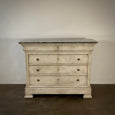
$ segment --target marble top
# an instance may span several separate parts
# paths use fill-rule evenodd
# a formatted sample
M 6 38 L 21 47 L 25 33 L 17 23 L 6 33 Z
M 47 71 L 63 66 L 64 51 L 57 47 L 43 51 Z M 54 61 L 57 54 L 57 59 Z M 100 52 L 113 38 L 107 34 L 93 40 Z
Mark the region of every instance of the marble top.
M 21 44 L 25 44 L 38 43 L 96 43 L 98 42 L 92 39 L 80 38 L 56 38 L 52 39 L 54 38 L 50 39 L 52 38 L 48 39 L 50 38 L 44 39 L 45 38 L 41 39 L 27 39 L 20 42 L 18 43 Z

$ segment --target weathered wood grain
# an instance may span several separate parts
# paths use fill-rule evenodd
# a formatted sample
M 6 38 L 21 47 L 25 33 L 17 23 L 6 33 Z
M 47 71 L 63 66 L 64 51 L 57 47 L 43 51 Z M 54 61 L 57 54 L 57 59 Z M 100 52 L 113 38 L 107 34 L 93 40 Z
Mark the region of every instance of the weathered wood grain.
M 83 98 L 92 98 L 91 91 L 90 81 L 91 67 L 91 53 L 95 44 L 96 43 L 46 43 L 48 44 L 42 43 L 21 43 L 25 52 L 26 56 L 25 61 L 26 59 L 26 83 L 25 94 L 25 98 L 33 98 L 33 94 L 84 94 Z

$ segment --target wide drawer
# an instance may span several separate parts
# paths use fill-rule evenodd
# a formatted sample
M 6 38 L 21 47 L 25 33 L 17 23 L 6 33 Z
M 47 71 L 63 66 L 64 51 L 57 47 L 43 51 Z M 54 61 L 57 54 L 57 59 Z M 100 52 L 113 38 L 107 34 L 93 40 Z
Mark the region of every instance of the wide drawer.
M 87 64 L 88 62 L 88 55 L 80 55 L 69 54 L 65 54 L 61 55 L 61 54 L 56 55 L 58 54 L 54 55 L 50 54 L 45 55 L 47 54 L 42 55 L 38 54 L 40 55 L 29 55 L 29 65 L 45 65 L 60 64 L 74 64 L 78 65 L 83 64 Z
M 32 75 L 87 75 L 87 66 L 29 66 L 29 74 Z
M 86 86 L 87 84 L 87 76 L 81 76 L 73 77 L 75 76 L 67 77 L 58 77 L 54 76 L 52 77 L 48 76 L 42 77 L 44 76 L 40 76 L 38 77 L 30 77 L 30 85 L 33 86 L 46 87 L 44 86 L 49 87 L 47 86 L 52 87 L 60 87 L 65 86 L 63 87 L 68 86 L 70 87 L 71 85 L 72 87 L 75 86 Z

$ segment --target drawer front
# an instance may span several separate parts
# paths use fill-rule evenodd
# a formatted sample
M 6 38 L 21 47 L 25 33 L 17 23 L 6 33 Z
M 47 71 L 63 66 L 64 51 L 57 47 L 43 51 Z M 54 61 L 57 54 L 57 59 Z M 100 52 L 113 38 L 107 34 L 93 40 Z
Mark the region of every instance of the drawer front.
M 44 86 L 48 87 L 46 86 L 52 87 L 50 86 L 55 87 L 70 86 L 68 87 L 73 86 L 71 87 L 76 86 L 86 86 L 87 84 L 87 76 L 84 76 L 80 77 L 82 76 L 78 77 L 80 76 L 76 77 L 71 77 L 73 76 L 69 77 L 60 77 L 52 76 L 54 77 L 48 76 L 44 76 L 46 77 L 41 76 L 39 77 L 30 77 L 30 85 L 33 86 L 46 87 Z
M 72 54 L 73 55 L 68 54 L 70 55 L 64 54 L 66 55 L 62 54 L 64 55 L 57 54 L 59 55 L 52 55 L 48 54 L 46 55 L 29 55 L 29 65 L 45 65 L 60 64 L 74 64 L 78 65 L 83 64 L 87 64 L 88 62 L 88 55 L 74 55 Z
M 59 49 L 57 45 L 51 44 L 28 44 L 26 45 L 25 43 L 24 48 L 24 50 L 27 51 L 44 51 L 42 52 L 51 51 L 58 51 L 58 49 Z
M 58 56 L 57 60 L 58 58 L 58 63 L 62 64 L 66 63 L 64 64 L 73 64 L 71 65 L 76 64 L 76 65 L 87 64 L 88 62 L 88 55 L 73 55 L 69 54 L 71 55 L 58 55 L 57 58 Z
M 85 51 L 92 50 L 92 44 L 82 44 L 78 43 L 80 44 L 68 44 L 64 45 L 66 44 L 62 45 L 59 45 L 59 46 L 58 50 L 61 51 Z
M 32 75 L 87 75 L 87 66 L 29 66 L 29 74 Z
M 93 48 L 94 44 L 84 43 L 73 43 L 71 44 L 65 43 L 61 44 L 63 43 L 59 44 L 60 43 L 56 44 L 57 43 L 52 44 L 54 43 L 48 44 L 49 43 L 45 44 L 39 43 L 41 44 L 25 44 L 24 46 L 24 50 L 27 51 L 44 51 L 42 52 L 51 51 L 88 51 L 93 50 Z
M 46 64 L 50 64 L 54 63 L 52 64 L 57 63 L 57 55 L 52 55 L 46 54 L 48 55 L 29 55 L 29 64 L 32 65 L 38 65 L 43 64 L 48 65 Z

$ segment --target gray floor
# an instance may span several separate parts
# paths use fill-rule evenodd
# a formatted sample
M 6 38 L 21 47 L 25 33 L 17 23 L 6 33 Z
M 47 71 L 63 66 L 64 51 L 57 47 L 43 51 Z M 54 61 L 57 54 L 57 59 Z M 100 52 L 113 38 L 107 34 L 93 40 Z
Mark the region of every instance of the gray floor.
M 84 99 L 83 100 L 82 95 L 39 95 L 35 95 L 34 99 L 24 99 L 24 89 L 25 85 L 0 85 L 0 115 L 115 115 L 115 85 L 92 85 L 93 94 L 93 98 L 91 99 Z

